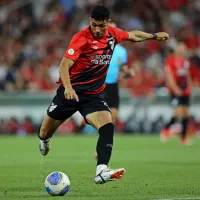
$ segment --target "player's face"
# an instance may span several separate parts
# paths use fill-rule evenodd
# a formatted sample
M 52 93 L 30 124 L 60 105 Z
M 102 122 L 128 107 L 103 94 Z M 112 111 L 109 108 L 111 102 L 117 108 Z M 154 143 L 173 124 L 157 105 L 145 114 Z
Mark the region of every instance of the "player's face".
M 104 35 L 109 22 L 110 21 L 106 20 L 101 21 L 95 20 L 91 18 L 90 19 L 90 25 L 91 31 L 94 37 L 99 38 L 103 37 Z
M 178 54 L 181 56 L 185 56 L 187 49 L 186 45 L 183 43 L 179 43 L 176 48 L 177 55 Z

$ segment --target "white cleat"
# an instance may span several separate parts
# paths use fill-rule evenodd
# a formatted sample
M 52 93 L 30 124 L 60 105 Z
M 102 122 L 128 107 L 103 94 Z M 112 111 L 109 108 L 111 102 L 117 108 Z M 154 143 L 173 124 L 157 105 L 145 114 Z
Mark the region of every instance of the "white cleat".
M 41 139 L 40 141 L 39 148 L 40 152 L 43 156 L 47 155 L 50 149 L 50 145 L 49 141 L 47 142 L 43 142 Z
M 107 168 L 103 170 L 102 169 L 101 173 L 95 176 L 94 181 L 97 184 L 103 184 L 109 181 L 114 181 L 118 180 L 123 177 L 123 176 L 125 173 L 125 169 L 123 168 L 115 169 L 111 169 Z

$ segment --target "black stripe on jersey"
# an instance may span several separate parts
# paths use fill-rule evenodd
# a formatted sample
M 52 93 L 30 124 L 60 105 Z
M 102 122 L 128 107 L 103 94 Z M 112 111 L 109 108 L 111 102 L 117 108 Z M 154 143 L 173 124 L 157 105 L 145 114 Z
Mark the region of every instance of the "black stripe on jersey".
M 98 81 L 91 82 L 84 84 L 76 85 L 72 87 L 76 90 L 74 91 L 80 92 L 78 91 L 82 92 L 81 91 L 87 92 L 91 92 L 95 91 L 103 86 L 103 85 L 105 81 L 106 76 L 103 76 L 103 77 L 97 80 Z
M 78 74 L 80 75 L 75 78 L 77 79 L 71 79 L 71 83 L 73 84 L 74 83 L 82 82 L 86 82 L 97 78 L 102 75 L 106 72 L 108 68 L 107 65 L 99 65 L 95 70 L 87 71 L 83 71 L 85 72 Z M 98 81 L 97 79 L 95 82 Z

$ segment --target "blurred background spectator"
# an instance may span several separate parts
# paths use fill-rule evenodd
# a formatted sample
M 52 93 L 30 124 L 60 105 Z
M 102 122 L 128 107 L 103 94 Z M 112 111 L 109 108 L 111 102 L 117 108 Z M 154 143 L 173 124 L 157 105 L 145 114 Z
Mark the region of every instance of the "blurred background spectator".
M 194 87 L 200 87 L 200 0 L 164 0 L 160 1 L 154 0 L 83 0 L 0 0 L 0 91 L 9 93 L 18 92 L 29 92 L 33 93 L 37 92 L 50 93 L 54 92 L 57 86 L 56 81 L 58 77 L 58 67 L 70 39 L 72 35 L 89 24 L 90 11 L 93 5 L 98 4 L 103 4 L 109 7 L 111 11 L 111 19 L 116 22 L 118 27 L 129 31 L 135 29 L 151 32 L 165 31 L 169 33 L 171 38 L 168 43 L 160 43 L 156 41 L 150 41 L 143 43 L 132 44 L 125 42 L 123 45 L 127 48 L 129 55 L 129 66 L 136 68 L 136 78 L 129 80 L 120 80 L 120 84 L 121 88 L 128 88 L 127 91 L 133 99 L 133 119 L 138 112 L 135 108 L 139 107 L 137 103 L 142 101 L 146 109 L 154 96 L 158 90 L 165 87 L 165 79 L 163 69 L 164 58 L 170 53 L 176 43 L 176 41 L 180 39 L 184 41 L 188 48 L 188 57 L 190 61 L 190 68 Z M 19 123 L 16 118 L 12 117 L 7 121 L 2 120 L 1 132 L 5 132 L 5 129 L 8 133 L 21 132 L 31 133 L 35 131 L 30 118 L 26 118 L 20 122 L 20 128 L 17 129 Z M 147 110 L 144 110 L 144 116 L 148 117 Z M 72 125 L 70 131 L 75 131 Z M 8 131 L 7 126 L 11 127 Z M 146 120 L 143 116 L 142 120 Z M 120 124 L 119 127 L 124 127 Z

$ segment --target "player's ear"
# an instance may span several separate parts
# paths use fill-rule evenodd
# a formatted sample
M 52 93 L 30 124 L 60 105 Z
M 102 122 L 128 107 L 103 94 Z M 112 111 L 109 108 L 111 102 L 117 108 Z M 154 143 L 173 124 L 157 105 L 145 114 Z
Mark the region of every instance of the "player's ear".
M 91 24 L 92 20 L 91 16 L 89 19 L 89 23 Z
M 89 17 L 89 21 L 93 20 L 91 19 L 93 18 Z
M 110 22 L 111 24 L 111 19 L 108 19 L 108 26 L 109 24 Z

